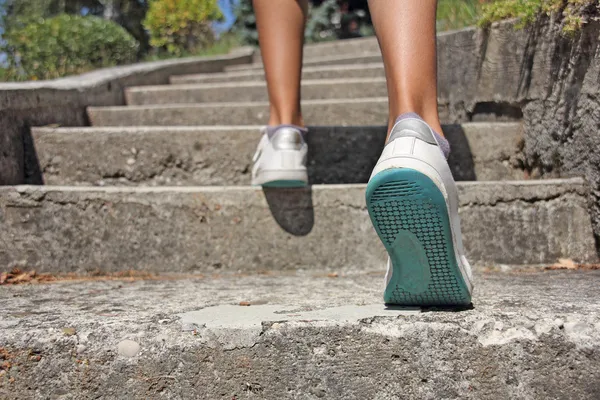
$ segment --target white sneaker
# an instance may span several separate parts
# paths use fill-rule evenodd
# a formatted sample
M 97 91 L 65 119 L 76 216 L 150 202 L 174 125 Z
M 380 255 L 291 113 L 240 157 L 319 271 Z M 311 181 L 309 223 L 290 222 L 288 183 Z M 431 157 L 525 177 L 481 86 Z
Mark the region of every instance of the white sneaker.
M 304 138 L 306 130 L 292 125 L 282 125 L 277 127 L 266 127 L 262 129 L 262 136 L 253 159 L 252 180 L 252 185 L 259 185 L 267 187 L 305 187 L 308 183 L 308 178 L 306 162 L 308 147 Z
M 460 226 L 457 189 L 446 159 L 432 130 L 422 119 L 410 117 L 397 122 L 367 185 L 366 197 L 369 214 L 376 231 L 389 254 L 384 301 L 390 304 L 418 306 L 462 306 L 470 304 L 473 286 L 471 268 L 464 254 Z

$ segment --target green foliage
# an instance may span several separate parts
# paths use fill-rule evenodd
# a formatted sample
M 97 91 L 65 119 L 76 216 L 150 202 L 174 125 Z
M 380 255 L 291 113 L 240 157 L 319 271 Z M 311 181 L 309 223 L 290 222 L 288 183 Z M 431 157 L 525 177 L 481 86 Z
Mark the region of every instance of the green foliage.
M 142 59 L 145 61 L 153 61 L 176 58 L 183 57 L 212 56 L 226 54 L 230 52 L 233 49 L 240 46 L 239 39 L 237 36 L 230 32 L 224 34 L 210 46 L 193 52 L 185 52 L 178 56 L 177 56 L 163 52 L 154 52 L 149 54 Z
M 149 7 L 147 0 L 63 0 L 70 3 L 75 1 L 93 3 L 88 5 L 88 9 L 91 14 L 116 22 L 125 28 L 140 44 L 140 51 L 145 52 L 149 50 L 149 39 L 148 34 L 143 25 L 143 22 Z M 83 7 L 78 6 L 74 12 L 79 13 Z
M 252 4 L 252 0 L 240 0 L 238 5 L 235 10 L 236 21 L 231 31 L 239 38 L 239 40 L 242 44 L 255 46 L 258 45 L 258 35 L 256 21 Z
M 361 36 L 366 36 L 373 35 L 373 30 L 365 0 L 364 5 L 364 9 L 355 9 L 343 13 L 337 0 L 325 0 L 319 5 L 310 7 L 309 15 L 305 32 L 305 39 L 307 43 L 324 41 Z M 253 45 L 258 45 L 258 35 L 256 21 L 252 4 L 252 0 L 241 0 L 235 11 L 237 19 L 232 31 L 238 36 L 242 44 Z
M 150 42 L 153 47 L 159 48 L 173 55 L 179 55 L 196 52 L 211 45 L 214 41 L 214 35 L 210 23 L 223 17 L 216 0 L 151 0 L 148 12 L 143 24 L 150 33 Z
M 147 0 L 4 0 L 4 3 L 0 0 L 0 14 L 0 25 L 5 31 L 15 28 L 21 28 L 31 22 L 44 18 L 48 18 L 63 14 L 81 15 L 83 10 L 89 15 L 97 16 L 117 23 L 122 26 L 140 42 L 140 50 L 145 52 L 148 48 L 148 37 L 142 23 L 148 7 Z
M 370 36 L 374 34 L 366 0 L 363 5 L 356 2 L 355 8 L 343 10 L 340 6 L 340 2 L 336 0 L 325 0 L 320 5 L 311 7 L 305 33 L 305 39 L 307 43 L 359 37 Z
M 79 14 L 83 7 L 92 10 L 96 8 L 100 0 L 5 0 L 3 7 L 5 14 L 2 18 L 2 26 L 7 30 L 16 27 L 25 25 L 30 22 L 38 20 L 40 18 L 46 18 L 66 13 L 71 14 Z
M 480 25 L 488 25 L 495 21 L 512 18 L 518 18 L 522 24 L 528 24 L 534 21 L 542 11 L 542 8 L 545 2 L 544 0 L 501 0 L 488 4 L 483 10 L 483 15 L 480 21 Z M 562 0 L 551 0 L 555 3 L 562 3 Z
M 515 18 L 519 20 L 520 26 L 524 26 L 528 24 L 532 23 L 542 16 L 550 17 L 561 22 L 563 26 L 563 32 L 566 34 L 575 34 L 586 23 L 593 17 L 600 15 L 600 3 L 596 0 L 498 0 L 483 7 L 483 15 L 480 21 L 480 26 L 487 26 L 493 22 L 510 18 Z
M 443 31 L 464 28 L 464 27 L 476 25 L 481 15 L 481 11 L 482 5 L 487 1 L 479 0 L 438 0 L 437 23 L 437 27 L 438 31 Z
M 97 68 L 123 64 L 135 61 L 138 45 L 135 39 L 117 24 L 94 17 L 82 17 L 63 14 L 49 19 L 40 19 L 20 27 L 12 27 L 4 36 L 5 43 L 2 50 L 6 52 L 9 66 L 5 78 L 18 80 L 27 79 L 35 80 L 56 78 L 67 75 L 81 73 Z
M 305 31 L 305 38 L 306 42 L 318 42 L 330 40 L 335 40 L 337 36 L 336 32 L 339 26 L 336 21 L 340 20 L 340 9 L 337 0 L 325 0 L 320 6 L 311 8 Z

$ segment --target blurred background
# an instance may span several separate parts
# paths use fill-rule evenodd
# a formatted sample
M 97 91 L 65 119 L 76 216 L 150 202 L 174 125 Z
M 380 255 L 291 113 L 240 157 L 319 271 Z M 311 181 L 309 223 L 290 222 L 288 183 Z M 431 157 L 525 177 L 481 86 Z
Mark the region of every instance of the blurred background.
M 256 25 L 250 0 L 0 0 L 0 81 L 14 81 L 51 79 L 101 68 L 141 61 L 190 56 L 223 54 L 238 46 L 257 45 Z M 307 43 L 360 37 L 374 35 L 366 0 L 312 0 L 306 35 Z M 527 18 L 539 12 L 543 0 L 439 0 L 438 28 L 441 32 L 512 16 Z M 550 4 L 581 0 L 550 0 Z

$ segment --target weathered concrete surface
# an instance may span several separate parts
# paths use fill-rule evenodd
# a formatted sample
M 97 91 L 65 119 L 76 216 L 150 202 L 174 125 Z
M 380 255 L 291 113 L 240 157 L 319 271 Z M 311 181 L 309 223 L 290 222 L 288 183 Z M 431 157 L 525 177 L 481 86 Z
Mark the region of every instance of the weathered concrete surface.
M 302 268 L 318 271 L 377 267 L 385 262 L 386 254 L 373 229 L 366 209 L 364 195 L 365 185 L 316 185 L 306 189 L 271 190 L 249 187 L 164 187 L 150 188 L 30 186 L 0 188 L 0 265 L 25 265 L 39 271 L 62 272 L 120 271 L 129 269 L 156 272 L 256 271 L 263 268 L 286 270 Z M 492 263 L 513 264 L 548 263 L 562 257 L 585 261 L 595 260 L 596 256 L 586 200 L 587 190 L 582 179 L 540 181 L 459 183 L 461 215 L 467 254 L 472 262 L 482 266 Z
M 171 104 L 105 107 L 88 107 L 88 115 L 92 126 L 171 126 L 202 125 L 206 126 L 215 125 L 257 125 L 264 124 L 268 119 L 268 102 L 218 102 L 216 103 L 179 104 Z M 388 102 L 387 97 L 374 97 L 368 98 L 324 99 L 303 101 L 302 106 L 304 119 L 309 125 L 350 126 L 380 125 L 387 123 L 388 113 Z M 497 118 L 494 114 L 483 112 L 477 115 L 479 121 L 513 121 L 520 120 L 518 116 Z M 446 104 L 440 104 L 439 109 L 440 120 L 444 123 L 450 123 L 456 119 Z
M 326 79 L 355 78 L 380 78 L 385 77 L 383 64 L 379 63 L 371 63 L 373 64 L 344 65 L 340 65 L 317 67 L 309 67 L 303 68 L 302 75 L 303 80 Z M 172 76 L 170 82 L 174 84 L 219 83 L 247 81 L 265 81 L 264 72 L 261 70 L 234 71 L 232 72 Z
M 132 87 L 126 90 L 127 105 L 135 105 L 202 103 L 233 102 L 260 102 L 269 101 L 265 82 L 232 82 L 230 83 L 191 84 Z M 323 99 L 346 99 L 376 97 L 387 97 L 387 87 L 385 78 L 344 78 L 342 79 L 318 80 L 304 81 L 302 85 L 302 98 L 306 100 Z
M 248 185 L 251 162 L 260 134 L 259 127 L 237 126 L 217 127 L 47 128 L 33 128 L 32 133 L 45 183 L 51 185 L 164 185 L 177 186 L 210 185 Z M 470 123 L 462 125 L 445 125 L 444 129 L 453 150 L 449 161 L 455 180 L 517 180 L 526 178 L 526 173 L 521 167 L 522 126 L 515 123 Z M 307 138 L 310 148 L 308 165 L 310 182 L 314 184 L 329 183 L 366 183 L 378 158 L 386 136 L 386 126 L 374 127 L 311 127 Z
M 600 279 L 599 272 L 545 273 L 489 274 L 477 275 L 474 308 L 456 312 L 430 312 L 386 310 L 381 303 L 382 274 L 352 274 L 331 278 L 298 273 L 290 275 L 236 276 L 174 280 L 81 282 L 29 286 L 1 287 L 0 345 L 9 365 L 0 372 L 0 397 L 8 399 L 53 398 L 75 399 L 90 398 L 175 398 L 346 399 L 456 398 L 477 399 L 597 399 L 600 379 L 600 299 L 596 294 Z M 237 305 L 245 301 L 255 304 L 247 308 Z M 281 311 L 269 316 L 269 309 Z M 240 315 L 240 320 L 232 321 L 233 315 Z
M 338 65 L 361 64 L 380 63 L 382 62 L 381 52 L 377 51 L 371 53 L 356 55 L 348 54 L 350 55 L 338 55 L 318 57 L 303 60 L 303 66 L 306 67 Z M 262 63 L 258 62 L 251 65 L 246 65 L 242 66 L 238 65 L 227 66 L 224 71 L 232 71 L 230 72 L 245 70 L 250 70 L 259 71 L 263 69 Z
M 362 38 L 350 39 L 308 44 L 304 46 L 304 52 L 303 52 L 305 60 L 310 60 L 316 58 L 336 56 L 353 56 L 373 54 L 379 52 L 379 45 L 375 36 Z M 257 55 L 260 56 L 260 51 L 258 48 Z
M 322 66 L 342 64 L 361 64 L 377 62 L 381 62 L 380 50 L 375 37 L 339 41 L 305 46 L 304 55 L 304 66 Z M 462 30 L 442 32 L 437 35 L 438 54 L 443 53 L 439 66 L 443 68 L 448 67 L 445 61 L 451 61 L 454 67 L 460 67 L 460 64 L 454 66 L 454 62 L 460 60 L 460 56 L 468 56 L 468 60 L 478 56 L 473 52 L 481 49 L 477 46 L 487 37 L 486 33 L 473 28 L 467 28 Z M 248 67 L 232 66 L 225 69 L 229 71 L 237 71 L 250 68 Z M 255 63 L 251 68 L 255 70 L 263 69 L 260 61 Z M 457 71 L 448 71 L 457 78 L 461 73 Z M 458 71 L 465 72 L 464 67 L 473 67 L 469 64 L 465 64 Z M 446 78 L 444 70 L 441 75 Z M 259 56 L 254 59 L 260 60 Z
M 230 103 L 215 103 L 113 107 L 88 107 L 88 115 L 93 126 L 147 126 L 158 125 L 162 126 L 225 125 L 262 125 L 268 118 L 268 102 L 232 102 Z M 388 114 L 387 97 L 382 98 L 322 100 L 308 100 L 303 102 L 303 113 L 305 121 L 311 125 L 339 125 L 343 126 L 358 125 L 383 125 L 387 123 Z
M 526 98 L 526 103 L 523 108 L 526 131 L 525 152 L 532 169 L 536 169 L 544 176 L 564 176 L 581 175 L 586 176 L 592 187 L 590 199 L 592 215 L 597 241 L 600 249 L 600 54 L 600 21 L 588 23 L 577 38 L 569 41 L 558 34 L 558 27 L 541 27 L 529 33 L 527 37 L 531 44 L 531 50 L 525 55 L 527 60 L 533 60 L 534 66 L 541 65 L 531 71 L 531 83 L 527 90 L 520 91 L 519 95 Z
M 2 128 L 0 135 L 0 185 L 17 184 L 25 183 L 25 151 L 22 130 L 19 126 L 19 119 L 4 114 L 0 111 L 0 128 Z
M 574 38 L 562 36 L 562 26 L 543 20 L 525 29 L 516 29 L 511 22 L 496 23 L 487 31 L 466 30 L 438 39 L 439 96 L 441 105 L 446 107 L 447 122 L 474 120 L 487 114 L 501 118 L 522 115 L 526 134 L 525 145 L 528 166 L 536 176 L 562 176 L 585 175 L 593 188 L 589 195 L 596 235 L 600 240 L 600 127 L 600 22 L 591 18 Z
M 329 58 L 336 57 L 346 57 L 369 56 L 375 54 L 379 54 L 380 50 L 379 45 L 375 36 L 369 37 L 339 40 L 325 42 L 305 44 L 303 51 L 304 61 L 310 62 L 316 59 L 319 60 L 325 57 Z M 254 60 L 257 64 L 262 62 L 260 47 L 255 47 Z
M 252 60 L 253 50 L 241 50 L 232 55 L 215 57 L 201 57 L 145 63 L 127 66 L 104 69 L 77 76 L 48 81 L 17 83 L 0 83 L 0 185 L 27 183 L 41 184 L 39 169 L 32 158 L 35 152 L 29 131 L 29 126 L 56 124 L 64 126 L 81 126 L 87 124 L 85 108 L 91 105 L 125 105 L 124 87 L 147 84 L 163 84 L 168 82 L 170 75 L 222 71 L 226 65 L 248 63 Z

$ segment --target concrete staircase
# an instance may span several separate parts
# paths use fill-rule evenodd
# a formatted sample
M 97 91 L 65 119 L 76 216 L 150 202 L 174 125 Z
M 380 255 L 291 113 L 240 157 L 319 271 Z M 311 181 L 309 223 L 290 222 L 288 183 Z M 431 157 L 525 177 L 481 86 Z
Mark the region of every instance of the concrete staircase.
M 303 89 L 305 118 L 311 125 L 309 171 L 312 186 L 304 190 L 263 190 L 249 186 L 251 158 L 267 115 L 266 90 L 260 64 L 231 67 L 224 72 L 171 77 L 171 85 L 126 88 L 127 106 L 88 108 L 90 127 L 34 127 L 31 132 L 46 186 L 0 187 L 0 264 L 54 274 L 123 276 L 123 271 L 149 279 L 118 281 L 70 281 L 42 286 L 0 287 L 0 296 L 7 312 L 0 319 L 2 357 L 19 367 L 0 369 L 0 397 L 109 398 L 424 398 L 593 398 L 598 393 L 600 321 L 594 289 L 600 278 L 595 272 L 548 273 L 528 266 L 551 264 L 562 258 L 592 263 L 597 257 L 587 204 L 588 187 L 583 179 L 530 180 L 522 159 L 523 135 L 520 121 L 481 121 L 443 126 L 453 148 L 450 164 L 460 190 L 460 209 L 467 252 L 477 271 L 476 307 L 459 313 L 385 309 L 379 299 L 385 252 L 368 220 L 363 190 L 384 142 L 387 102 L 383 70 L 374 38 L 308 47 Z M 65 385 L 48 387 L 47 381 L 60 377 Z M 485 272 L 498 269 L 515 271 L 510 275 Z

